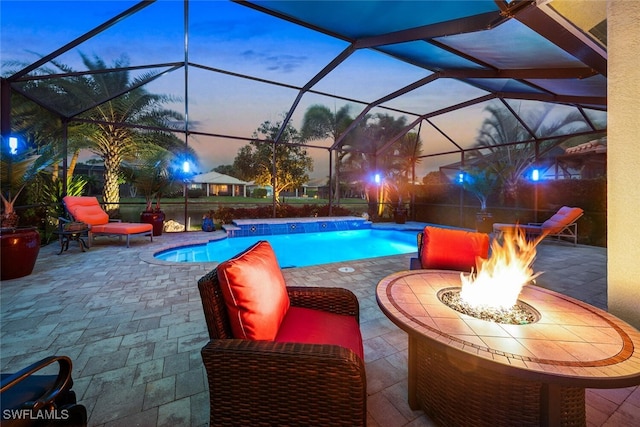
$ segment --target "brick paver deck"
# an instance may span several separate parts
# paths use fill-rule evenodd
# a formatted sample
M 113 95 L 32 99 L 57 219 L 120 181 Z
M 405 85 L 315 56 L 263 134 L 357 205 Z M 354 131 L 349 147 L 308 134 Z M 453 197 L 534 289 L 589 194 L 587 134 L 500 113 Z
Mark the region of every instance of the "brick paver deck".
M 26 277 L 3 282 L 0 291 L 0 357 L 2 373 L 14 371 L 47 355 L 62 354 L 70 356 L 74 363 L 74 386 L 80 401 L 89 409 L 89 426 L 204 426 L 208 424 L 208 390 L 199 351 L 207 341 L 206 327 L 196 283 L 214 264 L 174 264 L 150 262 L 151 254 L 179 243 L 199 242 L 211 238 L 214 233 L 168 233 L 155 237 L 152 243 L 145 239 L 133 239 L 129 249 L 116 239 L 99 237 L 91 249 L 83 253 L 74 245 L 59 256 L 56 242 L 41 249 L 33 274 Z M 368 385 L 368 426 L 425 426 L 434 424 L 420 411 L 412 411 L 407 404 L 407 335 L 384 317 L 375 300 L 375 287 L 379 280 L 391 273 L 409 268 L 409 254 L 351 262 L 283 270 L 290 285 L 323 285 L 347 287 L 355 292 L 360 302 Z M 540 246 L 535 270 L 546 272 L 536 281 L 540 285 L 606 309 L 606 248 L 546 243 Z M 613 390 L 587 390 L 587 420 L 589 426 L 640 426 L 640 389 L 633 387 Z

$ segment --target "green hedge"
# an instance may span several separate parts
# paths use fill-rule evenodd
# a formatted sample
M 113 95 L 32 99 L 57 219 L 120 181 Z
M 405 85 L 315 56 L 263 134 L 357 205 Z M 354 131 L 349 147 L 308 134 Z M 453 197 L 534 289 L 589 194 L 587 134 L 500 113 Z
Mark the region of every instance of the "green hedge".
M 520 223 L 541 222 L 549 218 L 563 205 L 579 207 L 585 211 L 584 215 L 578 222 L 579 243 L 605 247 L 606 243 L 607 198 L 605 178 L 543 181 L 536 184 L 524 182 L 520 185 L 517 200 L 511 205 L 502 204 L 498 193 L 490 196 L 487 209 L 492 215 L 492 222 Z M 461 192 L 460 187 L 453 184 L 423 185 L 417 193 L 414 218 L 418 221 L 475 229 L 475 215 L 479 208 L 479 202 L 471 193 Z M 537 193 L 537 210 L 536 207 L 536 191 Z

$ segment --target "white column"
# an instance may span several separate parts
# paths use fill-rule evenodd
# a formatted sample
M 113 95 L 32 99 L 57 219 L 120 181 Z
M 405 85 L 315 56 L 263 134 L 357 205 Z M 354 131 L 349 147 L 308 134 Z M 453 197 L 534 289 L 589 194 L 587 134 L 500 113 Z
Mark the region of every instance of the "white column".
M 637 55 L 640 50 L 640 1 L 613 0 L 608 3 L 608 112 L 607 189 L 608 211 L 607 215 L 608 253 L 608 311 L 640 329 L 640 186 L 638 182 L 640 167 L 640 149 L 637 144 L 640 137 L 640 68 Z

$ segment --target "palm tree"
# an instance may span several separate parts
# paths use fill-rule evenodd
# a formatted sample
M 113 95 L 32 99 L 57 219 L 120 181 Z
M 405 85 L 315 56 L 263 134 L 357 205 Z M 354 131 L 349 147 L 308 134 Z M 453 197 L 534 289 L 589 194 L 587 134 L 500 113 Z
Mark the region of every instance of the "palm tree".
M 330 138 L 335 142 L 339 135 L 350 125 L 353 120 L 349 113 L 350 107 L 347 105 L 342 106 L 339 110 L 333 112 L 326 106 L 316 104 L 309 107 L 305 113 L 301 130 L 301 138 L 303 141 L 316 140 Z M 334 150 L 335 161 L 334 194 L 335 199 L 339 204 L 340 196 L 340 171 L 342 161 L 346 153 L 340 150 Z
M 491 114 L 483 122 L 476 140 L 477 150 L 470 152 L 470 156 L 478 167 L 485 168 L 496 174 L 502 187 L 502 194 L 505 200 L 516 200 L 519 182 L 527 170 L 536 160 L 536 143 L 508 144 L 514 142 L 531 140 L 532 136 L 506 107 L 499 104 L 492 104 L 485 108 Z M 549 119 L 553 112 L 553 106 L 546 106 L 545 108 L 534 110 L 522 115 L 524 121 L 535 137 L 539 139 L 588 129 L 588 125 L 581 114 L 577 111 L 558 117 L 553 120 Z M 537 155 L 539 156 L 568 139 L 562 137 L 553 139 L 546 139 L 538 143 Z
M 61 143 L 63 126 L 67 125 L 67 138 L 68 148 L 73 154 L 67 173 L 67 181 L 72 176 L 74 167 L 82 149 L 88 149 L 103 160 L 105 169 L 104 176 L 103 201 L 107 204 L 106 209 L 113 217 L 119 209 L 119 196 L 120 168 L 123 160 L 134 158 L 136 153 L 150 146 L 160 146 L 175 152 L 185 150 L 184 144 L 168 131 L 143 130 L 134 126 L 141 125 L 148 129 L 177 129 L 177 125 L 183 118 L 180 113 L 163 108 L 163 104 L 174 101 L 173 97 L 166 95 L 150 94 L 140 85 L 156 74 L 149 72 L 132 78 L 127 69 L 128 61 L 125 56 L 114 62 L 112 72 L 99 72 L 109 68 L 103 60 L 95 56 L 91 58 L 80 52 L 81 59 L 89 73 L 81 75 L 67 65 L 52 61 L 55 70 L 47 68 L 42 70 L 43 75 L 54 75 L 59 72 L 66 76 L 36 81 L 31 81 L 22 86 L 22 90 L 47 104 L 47 100 L 55 100 L 57 116 L 30 102 L 12 98 L 12 127 L 23 133 L 38 135 L 50 145 L 55 142 Z M 57 179 L 57 162 L 54 166 L 52 179 Z M 63 154 L 58 147 L 58 156 Z M 123 94 L 112 99 L 115 94 Z
M 354 130 L 354 141 L 345 159 L 350 174 L 359 173 L 359 180 L 366 182 L 368 175 L 374 172 L 383 174 L 385 179 L 396 184 L 401 177 L 407 177 L 409 163 L 414 154 L 415 137 L 406 136 L 397 141 L 383 153 L 379 156 L 377 153 L 380 147 L 397 135 L 406 127 L 406 116 L 396 118 L 387 114 L 381 113 L 365 117 L 360 126 Z
M 132 128 L 113 125 L 119 123 L 127 123 L 162 128 L 172 128 L 172 121 L 184 120 L 180 113 L 161 107 L 165 103 L 173 101 L 172 96 L 152 94 L 137 85 L 148 78 L 147 74 L 132 79 L 127 70 L 80 77 L 78 85 L 71 86 L 72 90 L 90 91 L 86 94 L 98 103 L 113 94 L 128 88 L 133 88 L 120 96 L 102 104 L 82 115 L 83 118 L 102 121 L 92 125 L 94 131 L 87 135 L 92 151 L 103 159 L 105 168 L 104 175 L 103 201 L 107 204 L 107 211 L 111 213 L 119 209 L 119 189 L 120 167 L 123 161 L 134 156 L 148 146 L 159 145 L 169 149 L 177 150 L 184 147 L 173 145 L 176 141 L 172 134 L 158 131 L 143 131 Z M 104 61 L 96 57 L 92 60 L 85 55 L 81 55 L 85 66 L 91 71 L 106 69 Z M 119 60 L 113 65 L 116 69 L 127 65 L 127 60 Z
M 58 186 L 60 162 L 63 155 L 63 123 L 62 116 L 28 99 L 16 92 L 12 92 L 11 105 L 11 127 L 14 133 L 21 135 L 30 142 L 30 146 L 37 150 L 46 147 L 56 158 L 52 165 L 51 182 Z M 34 80 L 26 82 L 21 86 L 21 90 L 36 99 L 44 100 L 44 104 L 54 99 L 61 111 L 66 112 L 72 111 L 76 106 L 67 96 L 59 99 L 60 93 L 56 84 L 48 80 L 38 82 Z M 68 165 L 66 178 L 68 182 L 72 181 L 74 172 L 81 150 L 89 145 L 84 135 L 88 126 L 84 123 L 66 121 L 66 135 L 67 151 L 73 152 L 71 160 Z M 56 71 L 49 67 L 43 67 L 39 73 L 54 75 Z M 11 63 L 17 67 L 23 68 L 29 64 Z M 70 70 L 66 66 L 59 66 L 63 70 Z
M 145 212 L 160 212 L 160 201 L 162 194 L 168 190 L 175 177 L 171 167 L 173 157 L 173 153 L 158 146 L 156 149 L 139 153 L 134 160 L 123 163 L 123 170 L 128 180 L 139 190 L 144 194 L 146 205 Z M 155 199 L 155 208 L 152 206 Z

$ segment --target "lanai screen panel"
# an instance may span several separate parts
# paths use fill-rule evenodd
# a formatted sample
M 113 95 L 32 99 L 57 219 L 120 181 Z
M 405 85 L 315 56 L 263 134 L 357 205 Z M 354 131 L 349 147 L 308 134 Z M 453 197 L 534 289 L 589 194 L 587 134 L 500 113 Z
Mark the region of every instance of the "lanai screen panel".
M 79 53 L 99 56 L 108 67 L 124 58 L 137 69 L 129 71 L 133 79 L 162 74 L 145 84 L 145 89 L 175 97 L 171 108 L 189 113 L 189 130 L 247 138 L 262 120 L 277 121 L 290 111 L 292 124 L 299 129 L 305 109 L 319 101 L 334 109 L 350 103 L 355 114 L 368 109 L 406 115 L 410 122 L 423 116 L 422 133 L 433 123 L 458 122 L 461 112 L 482 109 L 473 102 L 479 96 L 489 96 L 484 102 L 499 99 L 529 99 L 587 107 L 587 115 L 599 117 L 606 108 L 606 73 L 591 56 L 562 42 L 573 33 L 554 36 L 554 28 L 541 12 L 547 5 L 514 1 L 266 1 L 244 2 L 198 1 L 116 2 L 2 2 L 2 58 L 34 61 L 33 52 L 46 56 L 133 7 L 139 9 L 53 58 L 85 72 Z M 447 150 L 466 149 L 471 138 L 461 138 L 452 131 L 437 144 Z M 403 89 L 422 78 L 433 79 L 408 91 Z M 62 100 L 57 108 L 63 115 L 74 113 Z M 597 18 L 582 26 L 601 28 Z M 31 75 L 41 73 L 50 63 L 32 70 Z M 347 50 L 353 49 L 336 63 L 331 63 Z M 424 155 L 436 154 L 429 145 Z M 3 77 L 10 70 L 2 63 Z M 190 40 L 185 44 L 186 24 Z M 36 36 L 27 37 L 26 27 Z M 228 107 L 235 100 L 238 107 Z M 187 60 L 190 67 L 181 68 Z

